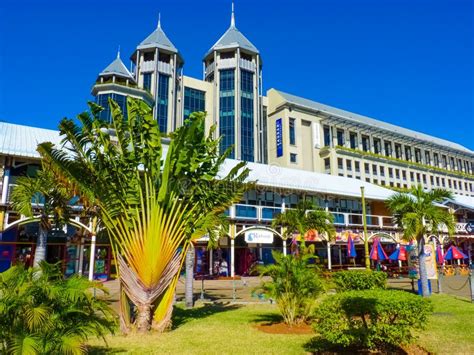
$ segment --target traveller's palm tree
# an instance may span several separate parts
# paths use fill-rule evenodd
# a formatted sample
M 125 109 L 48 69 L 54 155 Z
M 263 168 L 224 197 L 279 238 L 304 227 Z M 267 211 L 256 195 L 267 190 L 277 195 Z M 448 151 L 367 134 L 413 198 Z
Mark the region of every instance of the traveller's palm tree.
M 221 167 L 230 151 L 219 154 L 219 140 L 213 139 L 214 127 L 206 136 L 204 112 L 192 114 L 188 123 L 172 133 L 167 155 L 164 154 L 157 122 L 153 119 L 150 108 L 141 101 L 128 98 L 128 119 L 124 118 L 119 106 L 113 100 L 109 101 L 112 113 L 112 125 L 98 119 L 98 114 L 103 109 L 91 102 L 90 111 L 79 115 L 80 127 L 73 120 L 65 119 L 60 123 L 60 130 L 64 137 L 64 148 L 53 147 L 50 143 L 40 144 L 39 151 L 50 160 L 58 170 L 74 183 L 82 194 L 97 205 L 99 215 L 110 236 L 114 255 L 119 260 L 119 273 L 123 291 L 121 321 L 122 329 L 127 330 L 130 325 L 128 298 L 136 305 L 139 311 L 135 325 L 144 332 L 150 327 L 150 313 L 154 313 L 154 327 L 161 330 L 169 325 L 178 273 L 190 242 L 204 235 L 222 212 L 240 198 L 245 188 L 244 180 L 249 175 L 244 163 L 239 163 L 226 175 L 218 176 Z
M 39 228 L 36 245 L 34 259 L 34 266 L 38 266 L 40 262 L 46 259 L 47 237 L 53 226 L 58 227 L 67 222 L 69 216 L 70 208 L 69 204 L 73 196 L 71 192 L 59 181 L 48 165 L 43 164 L 42 170 L 38 171 L 37 176 L 33 177 L 24 176 L 18 178 L 11 195 L 12 208 L 19 213 L 27 217 L 37 217 L 39 220 Z
M 446 190 L 440 189 L 434 189 L 430 191 L 425 191 L 421 185 L 419 185 L 410 189 L 408 193 L 396 193 L 389 198 L 386 203 L 394 218 L 397 225 L 403 228 L 403 232 L 404 238 L 408 241 L 416 241 L 418 247 L 419 269 L 423 296 L 429 296 L 427 273 L 425 262 L 426 256 L 424 252 L 425 238 L 434 233 L 442 232 L 446 232 L 450 235 L 454 234 L 455 224 L 453 216 L 447 209 L 439 204 L 447 199 L 452 198 L 452 193 Z

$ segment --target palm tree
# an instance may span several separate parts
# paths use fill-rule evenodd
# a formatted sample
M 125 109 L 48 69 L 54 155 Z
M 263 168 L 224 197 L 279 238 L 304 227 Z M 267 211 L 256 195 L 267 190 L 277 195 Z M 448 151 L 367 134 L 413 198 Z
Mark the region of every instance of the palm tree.
M 272 222 L 272 227 L 276 228 L 280 227 L 282 230 L 282 234 L 285 239 L 293 237 L 296 233 L 300 235 L 304 245 L 304 234 L 310 230 L 315 230 L 322 234 L 326 234 L 329 241 L 335 236 L 335 229 L 333 223 L 333 215 L 326 211 L 316 206 L 310 200 L 304 200 L 299 202 L 296 209 L 287 209 L 282 213 L 277 215 Z
M 425 239 L 429 234 L 443 232 L 443 228 L 450 235 L 454 234 L 455 226 L 455 222 L 453 216 L 445 207 L 437 205 L 448 199 L 452 198 L 452 193 L 443 189 L 434 189 L 426 192 L 420 184 L 411 188 L 408 193 L 396 193 L 389 198 L 386 203 L 394 218 L 396 223 L 403 228 L 404 239 L 408 241 L 416 241 L 418 248 L 419 270 L 422 288 L 422 295 L 425 297 L 429 296 L 427 272 L 425 262 L 426 256 L 424 252 Z
M 213 138 L 215 126 L 206 134 L 204 113 L 195 113 L 190 116 L 189 122 L 170 135 L 171 140 L 166 157 L 163 152 L 158 124 L 153 118 L 151 110 L 144 102 L 128 98 L 128 119 L 124 119 L 121 109 L 113 100 L 109 101 L 112 114 L 111 126 L 97 118 L 102 108 L 90 102 L 90 111 L 78 115 L 79 127 L 73 120 L 65 119 L 60 123 L 60 131 L 65 136 L 63 150 L 46 143 L 39 145 L 39 151 L 53 163 L 56 169 L 74 183 L 84 197 L 97 203 L 99 217 L 109 233 L 111 245 L 119 266 L 119 275 L 122 287 L 121 318 L 122 331 L 129 329 L 133 321 L 139 330 L 146 331 L 152 326 L 161 331 L 169 326 L 176 284 L 190 243 L 206 234 L 226 208 L 240 199 L 246 188 L 244 182 L 249 172 L 244 163 L 239 163 L 224 176 L 219 176 L 220 169 L 231 149 L 223 154 L 219 154 L 219 140 Z M 128 300 L 135 304 L 139 315 L 134 319 L 130 315 Z
M 97 336 L 102 337 L 114 331 L 116 316 L 105 300 L 100 297 L 93 297 L 92 290 L 100 294 L 107 294 L 107 290 L 98 282 L 93 282 L 76 275 L 64 280 L 59 264 L 52 265 L 43 261 L 36 267 L 27 269 L 22 265 L 15 265 L 0 275 L 0 354 L 81 354 L 86 352 L 85 344 L 87 339 Z
M 27 217 L 35 217 L 39 215 L 39 228 L 36 245 L 33 266 L 39 266 L 40 262 L 46 260 L 47 242 L 47 237 L 53 226 L 59 227 L 67 221 L 69 216 L 70 208 L 69 204 L 73 196 L 70 192 L 56 177 L 47 164 L 43 164 L 42 170 L 38 171 L 36 178 L 24 176 L 17 179 L 17 184 L 13 190 L 11 195 L 12 207 L 19 213 Z

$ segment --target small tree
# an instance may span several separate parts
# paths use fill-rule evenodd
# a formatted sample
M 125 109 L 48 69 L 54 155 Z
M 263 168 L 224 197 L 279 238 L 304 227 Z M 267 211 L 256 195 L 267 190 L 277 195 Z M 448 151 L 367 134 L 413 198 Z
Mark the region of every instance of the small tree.
M 276 300 L 279 309 L 283 317 L 285 323 L 291 326 L 303 323 L 309 319 L 313 312 L 316 304 L 316 300 L 323 290 L 323 285 L 318 276 L 316 265 L 310 261 L 315 257 L 309 252 L 304 252 L 285 256 L 278 252 L 271 252 L 276 263 L 259 267 L 260 276 L 270 276 L 272 280 L 264 283 L 258 288 L 271 297 Z
M 52 265 L 42 261 L 38 267 L 26 269 L 23 265 L 17 265 L 0 274 L 0 352 L 10 354 L 78 354 L 85 353 L 85 343 L 87 339 L 98 336 L 103 337 L 115 329 L 115 315 L 105 300 L 93 296 L 92 290 L 107 294 L 107 290 L 98 282 L 93 282 L 75 275 L 65 281 L 58 264 Z
M 299 203 L 295 209 L 287 209 L 282 213 L 277 215 L 275 219 L 272 222 L 273 229 L 278 227 L 282 228 L 284 238 L 292 238 L 296 233 L 300 235 L 304 242 L 304 234 L 310 230 L 315 230 L 322 234 L 326 234 L 329 241 L 335 236 L 335 229 L 333 224 L 334 218 L 332 214 L 316 206 L 311 201 L 305 200 Z
M 41 170 L 37 172 L 37 177 L 28 177 L 26 176 L 17 178 L 17 185 L 13 190 L 11 195 L 12 207 L 19 213 L 28 217 L 34 217 L 39 216 L 39 227 L 34 258 L 34 266 L 39 266 L 40 262 L 46 260 L 47 240 L 48 234 L 55 225 L 56 229 L 66 223 L 69 217 L 70 207 L 69 205 L 73 195 L 70 190 L 59 181 L 48 165 L 44 163 Z
M 425 297 L 429 296 L 427 271 L 425 263 L 426 257 L 424 250 L 426 236 L 431 233 L 439 233 L 444 227 L 449 235 L 453 235 L 455 228 L 455 224 L 453 216 L 445 207 L 440 207 L 438 204 L 452 197 L 452 193 L 443 189 L 434 189 L 430 191 L 425 191 L 421 185 L 419 185 L 410 189 L 408 193 L 396 193 L 389 198 L 386 203 L 389 209 L 393 215 L 397 224 L 403 228 L 404 239 L 408 241 L 416 240 L 418 248 L 419 270 L 422 288 L 422 295 Z

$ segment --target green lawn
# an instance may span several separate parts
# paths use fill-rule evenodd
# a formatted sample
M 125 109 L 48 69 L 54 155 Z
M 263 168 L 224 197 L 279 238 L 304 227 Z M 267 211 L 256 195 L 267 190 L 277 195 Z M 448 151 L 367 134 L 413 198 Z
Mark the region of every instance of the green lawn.
M 255 323 L 279 319 L 276 306 L 264 305 L 207 306 L 191 310 L 176 309 L 174 317 L 174 329 L 168 333 L 160 334 L 121 336 L 108 337 L 109 349 L 105 348 L 102 341 L 96 340 L 90 342 L 92 353 L 114 352 L 119 353 L 125 352 L 139 354 L 158 354 L 169 353 L 192 354 L 215 354 L 219 353 L 246 354 L 305 354 L 304 345 L 311 339 L 313 335 L 283 335 L 263 333 L 254 328 Z M 438 354 L 450 354 L 457 353 L 474 354 L 474 305 L 465 300 L 443 295 L 434 295 L 432 299 L 435 306 L 435 311 L 426 331 L 422 332 L 417 343 L 429 351 Z

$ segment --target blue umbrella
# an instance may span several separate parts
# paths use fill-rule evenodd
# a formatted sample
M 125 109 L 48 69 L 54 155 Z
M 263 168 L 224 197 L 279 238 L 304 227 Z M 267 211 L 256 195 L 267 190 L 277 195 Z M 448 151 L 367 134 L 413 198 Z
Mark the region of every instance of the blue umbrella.
M 446 259 L 444 260 L 461 259 L 465 259 L 469 257 L 461 251 L 455 246 L 451 246 L 445 254 L 444 258 Z

